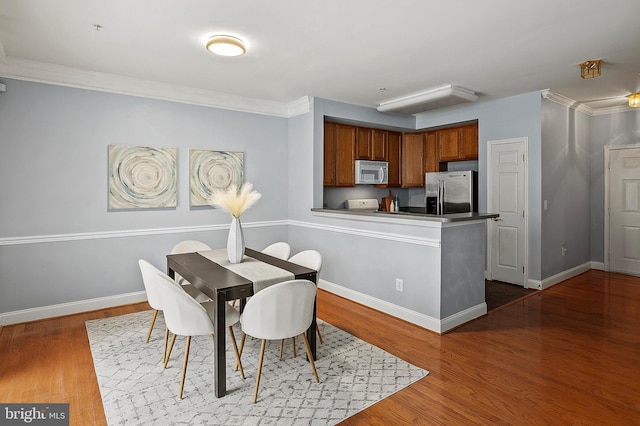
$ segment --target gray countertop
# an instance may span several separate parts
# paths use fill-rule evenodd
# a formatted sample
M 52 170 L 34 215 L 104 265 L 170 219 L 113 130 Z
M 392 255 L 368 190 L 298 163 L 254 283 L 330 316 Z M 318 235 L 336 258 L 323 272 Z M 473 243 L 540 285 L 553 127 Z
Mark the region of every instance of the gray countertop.
M 396 217 L 406 219 L 411 219 L 436 222 L 456 222 L 477 220 L 490 219 L 499 217 L 499 214 L 477 212 L 461 213 L 438 215 L 406 211 L 395 212 L 379 211 L 363 211 L 340 209 L 311 208 L 311 212 L 334 213 L 365 216 L 372 216 L 384 218 L 391 218 Z

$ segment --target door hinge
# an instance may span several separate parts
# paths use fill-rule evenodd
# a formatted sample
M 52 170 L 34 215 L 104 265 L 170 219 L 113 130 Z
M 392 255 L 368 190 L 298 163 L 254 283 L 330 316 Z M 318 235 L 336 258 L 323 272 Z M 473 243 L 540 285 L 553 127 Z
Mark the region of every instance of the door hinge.
M 522 214 L 523 219 L 525 216 L 525 212 L 523 209 Z
M 525 269 L 523 265 L 522 269 L 523 275 L 525 273 Z
M 522 160 L 524 163 L 525 159 L 525 155 L 523 152 Z

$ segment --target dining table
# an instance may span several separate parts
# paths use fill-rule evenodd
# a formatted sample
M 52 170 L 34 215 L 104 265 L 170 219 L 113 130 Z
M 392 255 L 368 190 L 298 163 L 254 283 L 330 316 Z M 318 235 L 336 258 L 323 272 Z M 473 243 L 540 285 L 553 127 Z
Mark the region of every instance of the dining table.
M 225 305 L 231 300 L 240 300 L 240 309 L 242 310 L 248 297 L 267 286 L 291 279 L 305 279 L 317 284 L 317 271 L 312 269 L 271 256 L 246 247 L 242 262 L 232 265 L 228 259 L 226 249 L 217 249 L 188 253 L 167 255 L 167 273 L 173 279 L 178 274 L 216 303 L 216 312 L 214 320 L 214 389 L 216 398 L 223 397 L 226 393 L 226 342 Z M 313 321 L 306 333 L 313 357 L 316 357 L 316 306 L 314 302 Z

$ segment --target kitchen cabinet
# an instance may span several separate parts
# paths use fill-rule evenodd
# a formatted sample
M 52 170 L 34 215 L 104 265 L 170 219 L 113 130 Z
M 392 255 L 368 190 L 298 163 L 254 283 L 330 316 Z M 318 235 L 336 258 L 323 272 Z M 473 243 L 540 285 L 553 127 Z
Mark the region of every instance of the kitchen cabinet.
M 356 127 L 347 125 L 325 122 L 324 131 L 324 175 L 323 182 L 325 187 L 348 187 L 355 186 L 355 172 L 354 168 L 356 141 Z
M 438 130 L 437 135 L 438 152 L 439 162 L 459 161 L 470 160 L 477 160 L 478 156 L 478 135 L 477 124 L 469 125 Z
M 401 173 L 402 177 L 401 184 L 402 187 L 420 187 L 424 186 L 424 156 L 425 152 L 424 145 L 424 133 L 402 133 L 401 161 Z
M 354 167 L 355 157 L 355 151 L 356 129 L 352 126 L 338 124 L 336 131 L 336 181 L 335 186 L 342 187 L 350 187 L 355 186 L 355 171 Z
M 460 144 L 459 142 L 460 149 L 459 158 L 462 160 L 478 160 L 478 128 L 477 123 L 473 125 L 465 126 L 460 128 Z
M 401 163 L 402 159 L 401 155 L 402 141 L 402 134 L 398 132 L 391 132 L 387 132 L 387 140 L 386 147 L 387 145 L 388 177 L 388 187 L 400 187 L 402 182 L 401 167 Z
M 358 127 L 356 130 L 356 159 L 371 160 L 372 154 L 371 132 L 371 128 L 366 128 Z
M 337 127 L 336 123 L 325 122 L 324 127 L 324 147 L 323 164 L 324 168 L 323 177 L 323 185 L 326 187 L 331 187 L 335 186 L 336 178 L 336 145 L 337 141 L 336 137 Z
M 392 133 L 385 130 L 377 129 L 371 129 L 371 159 L 377 161 L 388 161 L 388 151 L 387 147 L 389 134 Z
M 387 161 L 387 133 L 385 130 L 369 128 L 359 127 L 358 126 L 356 136 L 356 159 L 382 161 Z
M 439 171 L 439 162 L 437 144 L 437 132 L 433 131 L 424 133 L 425 157 L 425 172 L 435 172 Z

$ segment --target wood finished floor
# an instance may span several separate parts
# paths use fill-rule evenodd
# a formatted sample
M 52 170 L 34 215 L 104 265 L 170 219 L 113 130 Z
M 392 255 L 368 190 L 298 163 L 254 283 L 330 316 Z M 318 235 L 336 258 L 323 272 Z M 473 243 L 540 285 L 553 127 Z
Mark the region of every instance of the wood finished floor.
M 591 425 L 595 424 L 622 425 L 638 424 L 640 417 L 640 278 L 593 270 L 496 310 L 451 332 L 441 336 L 320 290 L 318 298 L 319 317 L 357 336 L 429 371 L 430 375 L 345 421 L 342 425 L 423 425 L 510 424 L 515 425 L 564 424 Z M 105 425 L 105 419 L 84 324 L 85 320 L 124 314 L 149 309 L 147 304 L 137 304 L 54 319 L 2 327 L 0 334 L 0 402 L 71 402 L 71 425 Z

